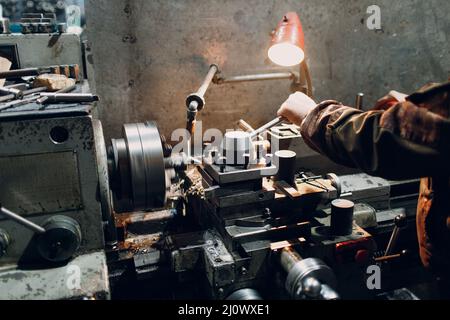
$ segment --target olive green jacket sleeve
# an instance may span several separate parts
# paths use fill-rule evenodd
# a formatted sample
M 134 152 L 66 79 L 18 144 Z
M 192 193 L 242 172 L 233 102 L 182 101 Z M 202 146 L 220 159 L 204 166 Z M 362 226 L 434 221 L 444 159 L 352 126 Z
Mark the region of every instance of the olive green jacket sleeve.
M 324 101 L 309 113 L 301 125 L 301 133 L 306 143 L 312 148 L 320 153 L 325 155 L 335 162 L 346 166 L 359 168 L 370 175 L 375 175 L 390 179 L 401 179 L 450 174 L 450 123 L 448 118 L 430 110 L 422 105 L 407 101 L 394 105 L 387 110 L 369 111 L 364 112 L 341 104 L 336 101 Z M 448 109 L 448 100 L 440 102 L 442 107 Z

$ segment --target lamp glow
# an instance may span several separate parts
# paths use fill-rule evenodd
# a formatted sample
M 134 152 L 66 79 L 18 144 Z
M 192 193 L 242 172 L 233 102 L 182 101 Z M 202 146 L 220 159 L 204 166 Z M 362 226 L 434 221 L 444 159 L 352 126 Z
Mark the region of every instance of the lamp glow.
M 300 64 L 304 59 L 304 53 L 302 49 L 290 43 L 281 43 L 273 45 L 269 48 L 268 55 L 271 61 L 276 64 L 281 66 L 288 67 L 294 66 Z
M 300 20 L 298 16 L 295 12 L 288 12 L 279 23 L 273 35 L 271 45 L 268 51 L 268 58 L 274 63 L 278 65 L 288 67 L 300 64 L 305 59 L 304 46 L 304 36 Z

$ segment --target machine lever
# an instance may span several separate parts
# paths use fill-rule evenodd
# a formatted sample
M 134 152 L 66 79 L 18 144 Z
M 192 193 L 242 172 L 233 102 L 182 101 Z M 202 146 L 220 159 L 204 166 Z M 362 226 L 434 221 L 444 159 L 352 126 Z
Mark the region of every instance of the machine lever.
M 47 231 L 44 228 L 38 225 L 27 219 L 26 219 L 19 215 L 3 207 L 0 207 L 0 213 L 5 216 L 21 225 L 37 234 L 43 234 Z
M 379 263 L 383 262 L 387 262 L 405 257 L 407 254 L 408 256 L 408 252 L 407 250 L 403 250 L 399 253 L 390 255 L 385 255 L 381 257 L 375 258 L 375 262 Z
M 385 257 L 391 255 L 399 236 L 400 230 L 406 226 L 407 222 L 406 215 L 403 213 L 398 215 L 394 218 L 394 223 L 395 225 L 388 244 L 384 255 Z
M 197 112 L 203 108 L 205 104 L 204 96 L 214 77 L 219 70 L 217 65 L 212 64 L 206 76 L 197 92 L 193 93 L 188 96 L 186 100 L 186 104 L 188 111 L 188 120 L 192 121 L 195 120 L 195 116 Z
M 265 124 L 259 128 L 255 130 L 250 133 L 250 138 L 252 139 L 254 138 L 265 131 L 279 124 L 280 123 L 285 120 L 283 117 L 280 116 L 276 118 Z

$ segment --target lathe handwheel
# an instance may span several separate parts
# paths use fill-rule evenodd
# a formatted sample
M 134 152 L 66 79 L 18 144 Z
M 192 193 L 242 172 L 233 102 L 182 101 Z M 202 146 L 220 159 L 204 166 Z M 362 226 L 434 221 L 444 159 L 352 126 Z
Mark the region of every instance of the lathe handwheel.
M 48 261 L 55 262 L 62 262 L 68 260 L 75 254 L 79 247 L 82 239 L 81 230 L 78 222 L 71 218 L 66 216 L 53 216 L 43 223 L 43 227 L 46 229 L 45 233 L 38 235 L 37 242 L 37 247 L 41 257 Z

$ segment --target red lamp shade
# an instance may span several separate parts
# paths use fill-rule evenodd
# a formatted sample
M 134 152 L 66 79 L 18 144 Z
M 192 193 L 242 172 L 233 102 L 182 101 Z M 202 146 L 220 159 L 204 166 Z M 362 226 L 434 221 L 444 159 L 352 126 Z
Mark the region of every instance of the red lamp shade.
M 271 45 L 268 51 L 268 55 L 271 61 L 278 65 L 287 67 L 297 65 L 303 61 L 305 56 L 304 49 L 304 36 L 301 23 L 298 15 L 294 12 L 288 12 L 278 24 L 275 32 L 272 38 Z

